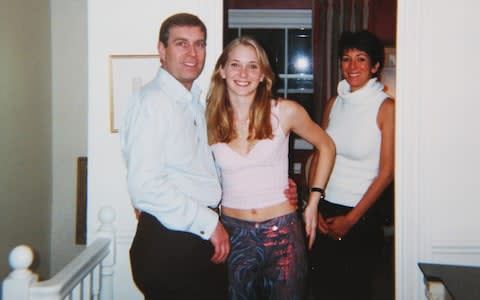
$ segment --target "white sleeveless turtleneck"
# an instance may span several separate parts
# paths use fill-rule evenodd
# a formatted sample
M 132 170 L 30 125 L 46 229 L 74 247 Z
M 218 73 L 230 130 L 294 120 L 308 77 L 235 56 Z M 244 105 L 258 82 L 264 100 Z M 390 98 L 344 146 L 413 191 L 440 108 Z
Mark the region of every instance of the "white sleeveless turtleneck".
M 326 189 L 326 200 L 343 205 L 353 207 L 358 203 L 374 179 L 378 175 L 380 154 L 381 134 L 377 124 L 377 115 L 380 106 L 388 95 L 383 92 L 384 86 L 373 77 L 364 87 L 352 93 L 346 80 L 342 80 L 338 85 L 338 95 L 332 107 L 329 117 L 329 123 L 326 130 L 335 142 L 336 148 L 336 161 Z

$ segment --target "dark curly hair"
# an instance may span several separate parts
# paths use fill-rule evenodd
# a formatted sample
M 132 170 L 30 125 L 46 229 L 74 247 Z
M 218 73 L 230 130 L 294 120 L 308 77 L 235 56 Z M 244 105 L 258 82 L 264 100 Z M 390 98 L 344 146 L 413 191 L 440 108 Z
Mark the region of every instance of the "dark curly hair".
M 341 60 L 346 51 L 352 49 L 357 49 L 365 52 L 369 56 L 372 66 L 378 63 L 379 67 L 376 73 L 371 75 L 374 77 L 379 77 L 384 66 L 384 44 L 377 36 L 370 32 L 365 30 L 361 30 L 363 31 L 353 32 L 347 31 L 342 33 L 338 45 L 338 56 L 339 60 Z

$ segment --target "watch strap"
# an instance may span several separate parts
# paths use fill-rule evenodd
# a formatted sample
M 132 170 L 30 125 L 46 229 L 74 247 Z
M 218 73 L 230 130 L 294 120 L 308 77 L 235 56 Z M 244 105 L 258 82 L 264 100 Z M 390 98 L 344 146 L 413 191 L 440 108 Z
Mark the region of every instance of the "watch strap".
M 310 192 L 319 192 L 321 196 L 320 199 L 324 199 L 325 197 L 325 192 L 323 188 L 317 187 L 311 187 L 310 190 Z

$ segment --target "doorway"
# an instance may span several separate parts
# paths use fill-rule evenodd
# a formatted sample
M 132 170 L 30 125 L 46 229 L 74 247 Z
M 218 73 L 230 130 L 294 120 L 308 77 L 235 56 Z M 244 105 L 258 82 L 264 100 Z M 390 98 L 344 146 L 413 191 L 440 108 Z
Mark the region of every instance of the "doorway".
M 256 1 L 246 1 L 224 0 L 225 27 L 224 34 L 224 45 L 239 35 L 250 35 L 255 37 L 264 47 L 269 55 L 271 63 L 277 76 L 277 83 L 274 88 L 276 95 L 298 101 L 308 111 L 312 118 L 319 122 L 318 116 L 323 105 L 318 105 L 327 99 L 317 100 L 313 90 L 313 86 L 315 81 L 313 69 L 314 61 L 312 53 L 312 45 L 314 41 L 312 35 L 312 1 L 295 1 L 294 4 L 288 3 L 294 1 L 262 1 L 261 5 Z M 376 292 L 374 300 L 386 300 L 395 298 L 394 241 L 394 200 L 393 183 L 376 203 L 377 209 L 381 210 L 385 219 L 384 234 L 384 246 L 375 282 Z M 396 23 L 396 19 L 391 17 L 396 11 L 396 0 L 372 2 L 370 13 L 374 16 L 369 18 L 369 30 L 373 31 L 384 41 L 390 52 L 395 49 L 395 24 L 387 26 L 383 23 L 387 21 Z M 289 174 L 297 183 L 299 191 L 299 199 L 303 198 L 307 191 L 305 176 L 305 164 L 313 148 L 310 144 L 293 135 L 290 142 L 290 152 Z M 396 74 L 391 68 L 385 70 L 391 74 Z M 394 83 L 394 78 L 388 77 L 390 81 Z

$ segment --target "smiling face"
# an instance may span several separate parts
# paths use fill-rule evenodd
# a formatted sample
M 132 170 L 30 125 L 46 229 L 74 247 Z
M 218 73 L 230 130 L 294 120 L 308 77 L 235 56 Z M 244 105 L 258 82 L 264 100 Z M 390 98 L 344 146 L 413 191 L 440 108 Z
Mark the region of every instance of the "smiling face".
M 190 90 L 194 81 L 200 74 L 204 67 L 206 52 L 206 47 L 205 34 L 199 27 L 193 26 L 174 26 L 170 29 L 167 46 L 160 42 L 158 44 L 158 50 L 162 64 L 162 67 L 173 76 L 188 89 Z
M 239 44 L 233 48 L 228 55 L 228 58 L 225 64 L 220 70 L 220 75 L 226 80 L 227 90 L 231 96 L 249 96 L 254 97 L 260 82 L 265 78 L 261 68 L 257 54 L 254 48 L 250 46 Z
M 363 51 L 356 49 L 347 49 L 344 53 L 341 59 L 341 66 L 342 74 L 349 84 L 352 92 L 356 91 L 366 85 L 368 81 L 372 78 L 372 74 L 376 73 L 378 71 L 379 65 L 378 63 L 373 66 L 371 64 L 371 60 L 367 53 Z

